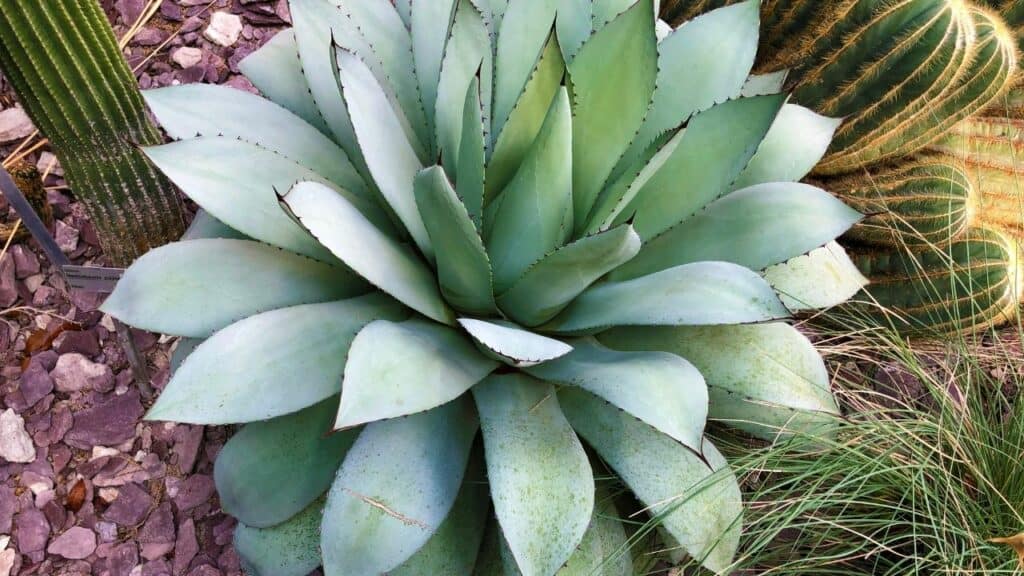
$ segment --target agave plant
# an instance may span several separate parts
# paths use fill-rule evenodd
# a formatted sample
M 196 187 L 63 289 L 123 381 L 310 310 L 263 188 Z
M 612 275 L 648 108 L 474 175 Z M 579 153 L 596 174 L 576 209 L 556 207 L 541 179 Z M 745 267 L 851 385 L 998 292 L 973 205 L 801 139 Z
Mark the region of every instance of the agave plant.
M 183 241 L 151 252 L 129 268 L 103 309 L 133 326 L 184 337 L 179 366 L 147 418 L 203 424 L 249 423 L 219 453 L 215 475 L 223 507 L 240 520 L 235 543 L 251 574 L 302 575 L 322 563 L 327 574 L 628 574 L 632 569 L 622 522 L 595 478 L 614 474 L 661 523 L 668 546 L 723 574 L 736 552 L 741 519 L 740 487 L 703 429 L 711 416 L 765 437 L 824 429 L 837 411 L 823 362 L 807 339 L 785 321 L 794 310 L 839 304 L 861 288 L 863 279 L 834 240 L 861 216 L 820 188 L 797 183 L 825 153 L 837 122 L 786 102 L 773 78 L 749 77 L 758 41 L 758 3 L 753 0 L 711 12 L 674 30 L 657 24 L 652 0 L 634 2 L 291 0 L 294 25 L 241 64 L 265 98 L 219 86 L 179 86 L 146 93 L 149 104 L 175 143 L 145 149 L 149 157 L 206 211 Z

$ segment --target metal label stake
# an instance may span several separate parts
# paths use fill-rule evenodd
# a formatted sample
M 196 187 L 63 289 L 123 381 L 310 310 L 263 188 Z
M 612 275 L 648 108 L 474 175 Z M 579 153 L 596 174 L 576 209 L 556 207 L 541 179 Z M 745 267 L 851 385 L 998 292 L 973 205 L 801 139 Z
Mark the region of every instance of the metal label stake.
M 74 266 L 61 250 L 41 219 L 6 170 L 0 167 L 0 189 L 33 237 L 38 242 L 49 259 L 57 268 L 65 279 L 69 288 L 101 293 L 111 293 L 125 270 L 117 268 Z M 135 344 L 128 327 L 114 319 L 116 333 L 138 382 L 143 397 L 150 398 L 153 394 L 147 367 Z

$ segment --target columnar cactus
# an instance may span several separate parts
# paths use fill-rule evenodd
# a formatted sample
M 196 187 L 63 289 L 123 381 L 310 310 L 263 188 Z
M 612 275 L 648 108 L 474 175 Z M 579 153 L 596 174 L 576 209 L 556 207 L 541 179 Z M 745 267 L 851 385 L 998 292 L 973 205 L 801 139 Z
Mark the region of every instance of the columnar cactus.
M 1005 183 L 991 167 L 951 157 L 950 147 L 963 147 L 960 122 L 992 103 L 1005 107 L 1018 107 L 1018 94 L 1006 91 L 1016 81 L 1017 53 L 1015 37 L 1003 17 L 1018 25 L 1022 1 L 989 2 L 987 7 L 960 0 L 841 0 L 834 2 L 803 0 L 768 0 L 762 4 L 763 19 L 759 70 L 763 72 L 791 67 L 786 83 L 794 88 L 794 100 L 825 115 L 844 118 L 828 153 L 814 171 L 817 183 L 830 187 L 847 202 L 870 215 L 843 238 L 858 250 L 884 250 L 880 257 L 909 248 L 938 250 L 950 257 L 967 256 L 969 251 L 950 251 L 952 241 L 966 241 L 966 229 L 973 224 L 1006 230 L 1020 220 L 1020 211 L 1011 211 L 1015 191 L 986 192 L 978 176 Z M 708 6 L 731 3 L 727 0 L 677 1 L 663 2 L 662 15 L 667 18 L 696 13 Z M 910 302 L 927 289 L 928 278 L 906 277 L 898 287 L 891 276 L 874 279 L 889 293 L 904 289 Z M 938 328 L 954 325 L 936 315 Z M 864 297 L 871 297 L 879 288 L 868 286 Z M 974 145 L 974 158 L 984 153 L 981 146 Z M 924 319 L 916 318 L 914 328 L 925 326 Z M 900 298 L 880 298 L 898 306 Z M 1003 145 L 993 141 L 984 146 L 991 149 Z M 934 152 L 920 156 L 931 145 Z
M 826 432 L 837 411 L 824 365 L 808 340 L 784 320 L 795 310 L 840 304 L 864 284 L 836 239 L 862 216 L 817 186 L 797 183 L 825 152 L 836 122 L 795 105 L 777 91 L 745 97 L 757 44 L 758 2 L 751 0 L 708 13 L 679 28 L 657 34 L 653 0 L 563 3 L 555 0 L 449 1 L 290 0 L 295 27 L 243 62 L 242 69 L 270 100 L 224 87 L 186 85 L 146 93 L 148 103 L 175 143 L 145 149 L 150 158 L 211 215 L 183 241 L 154 251 L 130 267 L 102 309 L 136 327 L 202 340 L 183 360 L 147 417 L 194 423 L 248 423 L 220 452 L 215 475 L 223 506 L 241 521 L 235 540 L 250 574 L 304 575 L 322 562 L 326 575 L 632 574 L 625 531 L 596 479 L 613 473 L 659 518 L 669 547 L 722 574 L 729 572 L 740 535 L 739 485 L 703 430 L 709 416 L 769 438 L 800 432 Z
M 846 176 L 829 182 L 830 188 L 847 203 L 869 216 L 846 234 L 846 239 L 861 244 L 890 248 L 905 246 L 915 247 L 944 245 L 961 236 L 975 218 L 979 203 L 974 185 L 968 177 L 943 157 L 927 156 L 895 167 Z
M 1021 246 L 1012 236 L 993 229 L 975 227 L 940 250 L 924 247 L 911 250 L 874 248 L 866 251 L 851 250 L 851 257 L 864 274 L 872 279 L 869 302 L 846 307 L 879 324 L 886 324 L 925 333 L 942 332 L 976 332 L 1005 322 L 1017 317 L 1019 305 L 1024 294 L 1024 267 L 1020 264 Z
M 125 266 L 148 250 L 179 238 L 184 229 L 184 213 L 174 185 L 148 162 L 137 146 L 159 144 L 163 139 L 148 117 L 135 80 L 122 55 L 105 16 L 96 0 L 48 0 L 44 1 L 0 0 L 0 68 L 13 86 L 21 103 L 59 156 L 68 181 L 84 205 L 110 264 Z

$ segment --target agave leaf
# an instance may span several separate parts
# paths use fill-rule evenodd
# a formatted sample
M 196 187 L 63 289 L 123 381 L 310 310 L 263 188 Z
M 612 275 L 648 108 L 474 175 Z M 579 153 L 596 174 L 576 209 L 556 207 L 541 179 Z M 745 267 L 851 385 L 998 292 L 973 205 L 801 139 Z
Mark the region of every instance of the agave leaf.
M 755 270 L 761 270 L 822 246 L 841 235 L 863 217 L 831 194 L 812 186 L 798 183 L 768 183 L 738 191 L 712 203 L 703 211 L 645 244 L 636 257 L 611 274 L 612 278 L 618 280 L 633 278 L 682 264 L 710 260 L 727 261 Z
M 358 36 L 341 33 L 348 30 L 350 24 L 347 17 L 336 4 L 328 0 L 290 0 L 289 7 L 302 70 L 317 109 L 332 132 L 335 140 L 346 152 L 349 158 L 362 174 L 367 174 L 366 164 L 356 138 L 346 105 L 338 88 L 337 72 L 333 57 L 332 38 L 339 37 L 350 38 Z M 282 82 L 285 78 L 275 78 L 274 82 Z M 338 30 L 339 34 L 334 34 L 334 28 Z
M 775 94 L 782 92 L 784 85 L 789 73 L 789 69 L 784 69 L 779 71 L 761 74 L 749 75 L 740 92 L 740 96 L 747 97 Z
M 163 127 L 172 138 L 185 139 L 201 136 L 222 136 L 246 141 L 279 154 L 315 172 L 322 177 L 355 194 L 365 198 L 372 198 L 366 186 L 342 149 L 312 126 L 287 110 L 270 101 L 243 91 L 224 86 L 200 84 L 189 84 L 144 91 L 145 100 Z M 196 102 L 202 102 L 202 106 L 195 106 Z
M 201 208 L 196 213 L 189 227 L 183 235 L 181 240 L 209 239 L 216 238 L 245 240 L 249 238 L 218 220 Z
M 461 140 L 468 125 L 476 129 L 470 132 L 473 138 L 483 129 L 471 125 L 473 118 L 485 116 L 481 104 L 490 103 L 491 75 L 491 58 L 490 39 L 482 16 L 469 0 L 459 0 L 451 33 L 445 49 L 443 64 L 440 71 L 440 83 L 436 88 L 436 133 L 439 155 L 448 172 L 458 176 L 457 168 L 460 164 Z M 475 109 L 469 107 L 467 100 L 471 87 L 475 83 L 479 100 Z M 479 91 L 480 86 L 484 87 L 485 92 L 482 96 Z M 471 118 L 463 119 L 468 112 Z
M 484 118 L 481 104 L 480 81 L 476 78 L 472 78 L 465 99 L 462 120 L 463 124 L 458 156 L 456 190 L 478 232 L 482 232 L 482 223 L 485 177 L 485 159 L 486 137 L 484 130 Z
M 427 543 L 399 567 L 389 572 L 387 576 L 464 575 L 472 574 L 486 526 L 490 504 L 484 476 L 483 454 L 478 444 L 471 454 L 461 489 L 447 517 Z
M 413 0 L 395 0 L 394 4 L 406 28 L 411 28 L 412 16 L 411 17 L 412 10 L 411 5 Z
M 563 356 L 571 352 L 572 347 L 563 342 L 524 330 L 509 322 L 497 320 L 485 321 L 460 317 L 459 322 L 487 355 L 509 365 L 520 368 L 540 364 Z
M 321 304 L 295 306 L 252 316 L 218 332 L 197 348 L 183 363 L 148 414 L 147 419 L 204 424 L 224 424 L 257 421 L 288 414 L 337 394 L 341 388 L 341 377 L 349 347 L 356 333 L 365 325 L 377 319 L 402 319 L 407 313 L 400 305 L 378 293 L 358 298 Z
M 382 574 L 398 567 L 424 546 L 449 514 L 461 486 L 478 424 L 468 397 L 429 411 L 399 419 L 376 422 L 366 426 L 346 457 L 330 490 L 321 528 L 321 542 L 325 574 L 329 575 L 350 574 Z
M 176 185 L 214 217 L 249 237 L 326 262 L 337 262 L 330 253 L 280 209 L 276 193 L 286 191 L 297 182 L 309 180 L 328 184 L 323 177 L 285 157 L 253 144 L 223 137 L 202 137 L 144 149 L 146 154 Z M 389 230 L 387 216 L 371 201 L 365 200 L 347 191 L 334 191 L 347 197 L 368 218 Z
M 580 388 L 562 388 L 558 394 L 566 416 L 574 428 L 614 470 L 639 499 L 660 519 L 662 525 L 688 552 L 710 570 L 723 574 L 731 563 L 739 543 L 742 508 L 740 489 L 725 461 L 711 443 L 705 439 L 702 452 L 704 459 L 674 440 Z
M 492 133 L 499 135 L 525 88 L 540 54 L 549 40 L 560 0 L 509 0 L 501 18 L 500 28 L 496 28 L 497 36 L 495 51 L 495 85 Z M 495 2 L 491 0 L 493 11 Z
M 400 244 L 384 234 L 360 213 L 348 200 L 322 185 L 314 183 L 301 183 L 290 190 L 285 200 L 288 206 L 306 228 L 310 230 L 328 249 L 365 279 L 409 307 L 432 319 L 449 324 L 453 321 L 452 313 L 443 301 L 432 271 L 407 245 Z
M 483 433 L 489 481 L 496 514 L 519 568 L 525 576 L 544 576 L 555 573 L 569 558 L 582 540 L 594 508 L 594 480 L 584 449 L 560 410 L 554 387 L 521 374 L 493 375 L 473 389 Z
M 685 135 L 684 128 L 664 134 L 655 141 L 629 168 L 622 172 L 610 182 L 600 194 L 590 215 L 590 220 L 585 229 L 586 234 L 590 234 L 609 229 L 617 221 L 621 221 L 623 213 L 631 204 L 635 197 L 658 172 L 672 156 Z
M 492 36 L 496 36 L 508 6 L 509 0 L 470 0 L 474 5 L 483 15 Z
M 487 253 L 478 232 L 465 207 L 459 199 L 440 166 L 433 166 L 420 172 L 414 184 L 417 204 L 433 245 L 436 249 L 437 273 L 441 291 L 448 303 L 458 309 L 481 315 L 487 315 L 496 312 L 491 283 L 491 271 Z
M 601 284 L 586 290 L 565 310 L 542 329 L 560 333 L 578 333 L 591 332 L 614 326 L 642 325 L 647 326 L 670 325 L 712 325 L 763 322 L 788 317 L 789 313 L 768 284 L 758 275 L 745 267 L 723 262 L 699 262 L 672 268 L 631 280 Z
M 114 290 L 101 307 L 103 311 L 134 327 L 165 334 L 204 338 L 239 319 L 268 310 L 301 304 L 332 301 L 365 293 L 369 286 L 348 271 L 251 241 L 222 239 L 201 239 L 169 244 L 146 253 L 128 268 Z
M 807 338 L 791 326 L 781 323 L 747 326 L 669 327 L 639 329 L 625 328 L 612 330 L 601 335 L 601 341 L 614 348 L 628 350 L 660 350 L 680 355 L 693 363 L 703 374 L 709 388 L 710 400 L 709 417 L 769 440 L 796 432 L 825 432 L 839 412 L 830 390 L 828 373 L 821 357 Z
M 591 284 L 636 255 L 640 249 L 640 240 L 630 225 L 625 225 L 596 235 L 583 238 L 556 250 L 529 268 L 523 276 L 506 292 L 497 299 L 501 310 L 511 318 L 527 326 L 534 326 L 544 323 L 554 317 Z
M 246 425 L 227 442 L 217 457 L 214 472 L 217 490 L 222 508 L 247 526 L 261 528 L 280 524 L 301 511 L 327 491 L 341 462 L 358 434 L 355 430 L 327 436 L 338 400 L 335 396 L 293 414 Z
M 398 117 L 389 103 L 383 90 L 366 64 L 351 52 L 339 49 L 337 53 L 340 83 L 356 134 L 366 160 L 369 170 L 386 201 L 395 212 L 421 251 L 430 261 L 434 257 L 428 235 L 416 206 L 413 190 L 413 180 L 423 166 L 413 146 L 405 135 Z
M 557 571 L 554 576 L 634 576 L 633 567 L 626 534 L 608 491 L 597 483 L 594 512 L 589 525 L 577 549 L 562 568 Z M 496 520 L 492 518 L 487 527 L 486 537 L 474 576 L 523 576 Z
M 708 12 L 682 25 L 661 42 L 658 47 L 658 76 L 650 111 L 647 115 L 637 137 L 624 157 L 626 164 L 635 159 L 662 134 L 680 125 L 694 114 L 738 96 L 753 65 L 758 45 L 759 9 L 758 0 L 749 0 Z
M 786 104 L 782 108 L 757 151 L 731 188 L 737 190 L 758 184 L 773 182 L 796 182 L 805 177 L 824 155 L 832 141 L 832 137 L 842 120 L 825 117 L 801 106 Z
M 647 112 L 655 86 L 658 61 L 654 25 L 653 0 L 638 0 L 633 6 L 595 34 L 584 44 L 569 67 L 574 102 L 572 143 L 573 195 L 576 227 L 582 230 L 590 211 L 613 168 L 636 134 Z
M 635 0 L 593 0 L 592 20 L 593 30 L 598 31 L 625 11 L 637 1 Z M 656 8 L 658 3 L 655 3 Z
M 797 312 L 829 308 L 847 301 L 868 284 L 868 279 L 864 277 L 842 247 L 837 242 L 830 242 L 824 246 L 780 264 L 767 268 L 764 272 L 764 277 L 774 288 L 788 309 Z
M 429 157 L 427 148 L 431 143 L 431 137 L 416 75 L 411 35 L 390 0 L 331 0 L 336 1 L 348 17 L 347 28 L 341 29 L 335 27 L 332 39 L 341 47 L 355 54 L 370 67 L 389 100 L 409 140 L 421 158 Z
M 420 0 L 412 4 L 411 22 L 412 51 L 423 104 L 426 111 L 428 130 L 434 127 L 434 112 L 438 94 L 438 87 L 441 77 L 442 64 L 453 23 L 456 17 L 456 8 L 459 0 Z M 464 88 L 456 91 L 460 94 L 464 93 Z
M 487 231 L 487 251 L 491 258 L 495 291 L 500 293 L 507 289 L 533 264 L 565 242 L 572 229 L 572 157 L 571 146 L 572 114 L 567 92 L 563 87 L 553 100 L 541 131 L 512 181 L 496 202 L 495 214 Z
M 609 349 L 592 339 L 571 340 L 573 351 L 561 358 L 527 369 L 528 373 L 543 380 L 565 385 L 577 386 L 608 401 L 694 450 L 700 451 L 707 414 L 708 394 L 702 374 L 690 363 L 677 355 L 663 352 L 622 352 Z
M 639 191 L 629 208 L 620 215 L 620 220 L 632 215 L 636 229 L 645 242 L 691 216 L 705 206 L 729 191 L 730 186 L 748 163 L 770 127 L 786 97 L 782 95 L 771 95 L 730 101 L 698 114 L 691 119 L 677 146 L 661 167 Z
M 237 65 L 239 69 L 265 97 L 297 115 L 326 135 L 331 135 L 331 131 L 325 122 L 314 101 L 301 67 L 295 65 L 299 52 L 294 30 L 288 29 L 275 34 L 266 44 L 240 61 Z
M 246 574 L 250 576 L 306 576 L 321 564 L 320 545 L 320 524 L 325 498 L 319 498 L 286 522 L 270 528 L 254 528 L 241 523 L 236 528 L 234 534 L 234 545 Z
M 341 401 L 335 424 L 336 429 L 423 412 L 454 400 L 496 368 L 499 364 L 482 356 L 469 340 L 453 328 L 416 318 L 399 323 L 381 320 L 370 323 L 359 332 L 352 344 L 345 367 Z
M 563 59 L 566 63 L 570 63 L 584 43 L 593 34 L 593 14 L 594 4 L 593 0 L 563 0 L 562 4 L 557 11 L 556 20 L 556 28 L 557 38 Z
M 171 376 L 175 373 L 184 361 L 205 339 L 197 338 L 182 337 L 178 340 L 170 359 L 169 366 Z
M 557 40 L 553 35 L 548 41 L 538 59 L 529 80 L 508 119 L 500 128 L 496 125 L 492 128 L 491 137 L 496 139 L 487 169 L 486 188 L 484 204 L 488 204 L 503 191 L 518 170 L 540 131 L 555 96 L 560 88 L 566 70 L 558 46 Z

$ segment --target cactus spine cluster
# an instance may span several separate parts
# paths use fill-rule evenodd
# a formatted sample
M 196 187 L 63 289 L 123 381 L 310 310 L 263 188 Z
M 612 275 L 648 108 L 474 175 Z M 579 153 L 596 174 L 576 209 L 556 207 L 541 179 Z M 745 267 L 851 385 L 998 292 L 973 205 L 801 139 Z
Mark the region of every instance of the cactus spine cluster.
M 902 328 L 949 331 L 983 328 L 1005 319 L 1017 300 L 1017 291 L 1005 288 L 1018 261 L 1012 253 L 1016 243 L 1006 233 L 1022 234 L 1023 204 L 1013 163 L 1000 160 L 1014 158 L 1020 120 L 968 119 L 994 102 L 1024 118 L 1024 92 L 1007 90 L 1017 81 L 1018 27 L 1024 25 L 1024 0 L 967 1 L 963 0 L 767 0 L 763 3 L 758 72 L 790 69 L 786 82 L 796 102 L 827 116 L 844 118 L 825 157 L 815 168 L 814 179 L 869 216 L 844 237 L 863 273 L 873 280 L 864 298 L 892 308 L 905 321 L 894 323 Z M 661 15 L 670 23 L 734 0 L 665 0 Z M 1000 273 L 979 275 L 965 258 L 977 255 L 979 249 Z M 974 295 L 987 304 L 965 311 L 961 304 Z M 874 305 L 858 309 L 877 321 L 886 320 Z
M 70 185 L 85 206 L 110 263 L 125 266 L 147 250 L 179 238 L 184 229 L 183 211 L 176 190 L 169 180 L 152 167 L 136 146 L 160 144 L 162 137 L 149 120 L 133 75 L 127 66 L 103 12 L 95 0 L 47 0 L 43 2 L 0 0 L 0 69 L 10 81 L 23 106 L 60 157 Z

